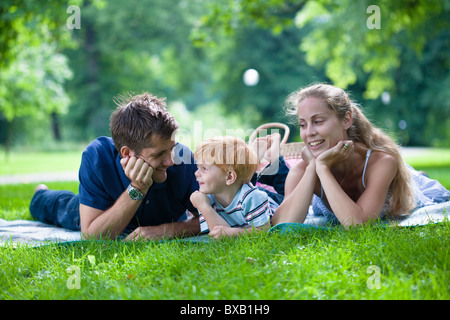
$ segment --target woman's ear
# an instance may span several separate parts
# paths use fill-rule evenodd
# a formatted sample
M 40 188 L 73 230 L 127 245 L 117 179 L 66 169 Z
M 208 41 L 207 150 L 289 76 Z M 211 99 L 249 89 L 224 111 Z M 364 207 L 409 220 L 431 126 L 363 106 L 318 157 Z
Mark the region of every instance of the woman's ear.
M 226 183 L 227 185 L 231 185 L 232 184 L 236 181 L 237 177 L 237 175 L 235 171 L 234 170 L 230 170 L 227 172 Z
M 347 111 L 344 117 L 343 122 L 344 125 L 344 129 L 347 130 L 351 127 L 353 121 L 351 112 L 349 111 Z

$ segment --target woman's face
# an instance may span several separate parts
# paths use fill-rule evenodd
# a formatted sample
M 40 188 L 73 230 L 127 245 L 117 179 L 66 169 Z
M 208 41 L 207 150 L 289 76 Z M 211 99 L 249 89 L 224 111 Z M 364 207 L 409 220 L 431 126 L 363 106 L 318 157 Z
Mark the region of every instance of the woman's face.
M 300 135 L 303 141 L 315 157 L 319 155 L 323 152 L 335 146 L 340 141 L 349 139 L 346 132 L 351 124 L 351 116 L 348 112 L 344 120 L 339 120 L 336 113 L 331 109 L 320 99 L 312 97 L 308 97 L 300 102 L 297 112 L 300 129 Z

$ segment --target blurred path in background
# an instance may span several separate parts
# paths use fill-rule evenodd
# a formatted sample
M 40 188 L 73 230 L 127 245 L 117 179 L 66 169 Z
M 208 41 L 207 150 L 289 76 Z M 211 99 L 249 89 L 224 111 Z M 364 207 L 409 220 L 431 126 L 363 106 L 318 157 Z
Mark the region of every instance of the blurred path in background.
M 74 172 L 67 172 L 45 173 L 24 174 L 18 175 L 6 175 L 0 176 L 0 184 L 3 184 L 38 183 L 53 181 L 78 181 L 78 172 L 76 171 Z
M 40 183 L 52 181 L 78 181 L 78 171 L 72 172 L 65 172 L 43 173 L 39 173 L 15 175 L 6 175 L 0 176 L 0 184 L 8 184 L 31 183 Z M 401 149 L 403 157 L 412 157 L 418 155 L 422 155 L 427 152 L 428 148 L 422 147 L 408 147 Z

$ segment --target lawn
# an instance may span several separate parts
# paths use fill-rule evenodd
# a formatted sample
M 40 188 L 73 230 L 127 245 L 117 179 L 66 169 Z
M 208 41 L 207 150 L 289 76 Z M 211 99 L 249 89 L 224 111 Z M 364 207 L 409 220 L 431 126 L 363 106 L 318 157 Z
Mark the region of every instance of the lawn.
M 245 300 L 350 299 L 418 299 L 445 300 L 450 299 L 449 247 L 450 223 L 420 227 L 404 228 L 388 228 L 372 225 L 345 230 L 338 227 L 331 230 L 319 229 L 287 234 L 267 233 L 220 241 L 201 242 L 175 241 L 130 243 L 110 241 L 85 241 L 68 245 L 50 245 L 34 248 L 23 245 L 14 246 L 10 244 L 0 248 L 0 299 L 157 299 L 216 300 L 228 299 Z M 0 219 L 31 219 L 27 208 L 35 185 L 0 185 Z M 427 168 L 430 175 L 436 177 L 450 189 L 450 171 L 447 157 L 437 163 L 422 163 L 421 168 Z M 74 182 L 47 183 L 50 188 L 77 191 L 78 183 Z M 179 313 L 178 308 L 169 312 Z
M 198 243 L 178 241 L 125 243 L 121 242 L 83 242 L 71 245 L 51 245 L 33 249 L 22 246 L 1 248 L 0 253 L 0 281 L 2 288 L 0 299 L 143 299 L 246 299 L 282 300 L 301 299 L 449 299 L 449 274 L 448 270 L 450 223 L 424 227 L 408 228 L 383 228 L 372 226 L 347 230 L 315 230 L 286 235 L 273 233 L 205 243 Z
M 0 175 L 9 175 L 35 173 L 55 172 L 74 171 L 78 171 L 80 165 L 82 149 L 77 151 L 51 152 L 21 152 L 17 153 L 12 151 L 11 153 L 6 156 L 4 152 L 0 152 L 0 161 L 2 161 L 2 165 L 0 167 Z

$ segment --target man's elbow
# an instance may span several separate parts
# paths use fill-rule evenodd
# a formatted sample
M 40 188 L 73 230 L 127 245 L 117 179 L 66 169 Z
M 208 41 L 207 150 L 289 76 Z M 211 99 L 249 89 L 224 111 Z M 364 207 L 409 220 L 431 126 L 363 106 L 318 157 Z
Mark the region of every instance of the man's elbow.
M 82 237 L 87 240 L 114 240 L 119 236 L 113 234 L 109 231 L 104 232 L 97 230 L 94 228 L 90 226 L 85 226 L 81 228 Z

